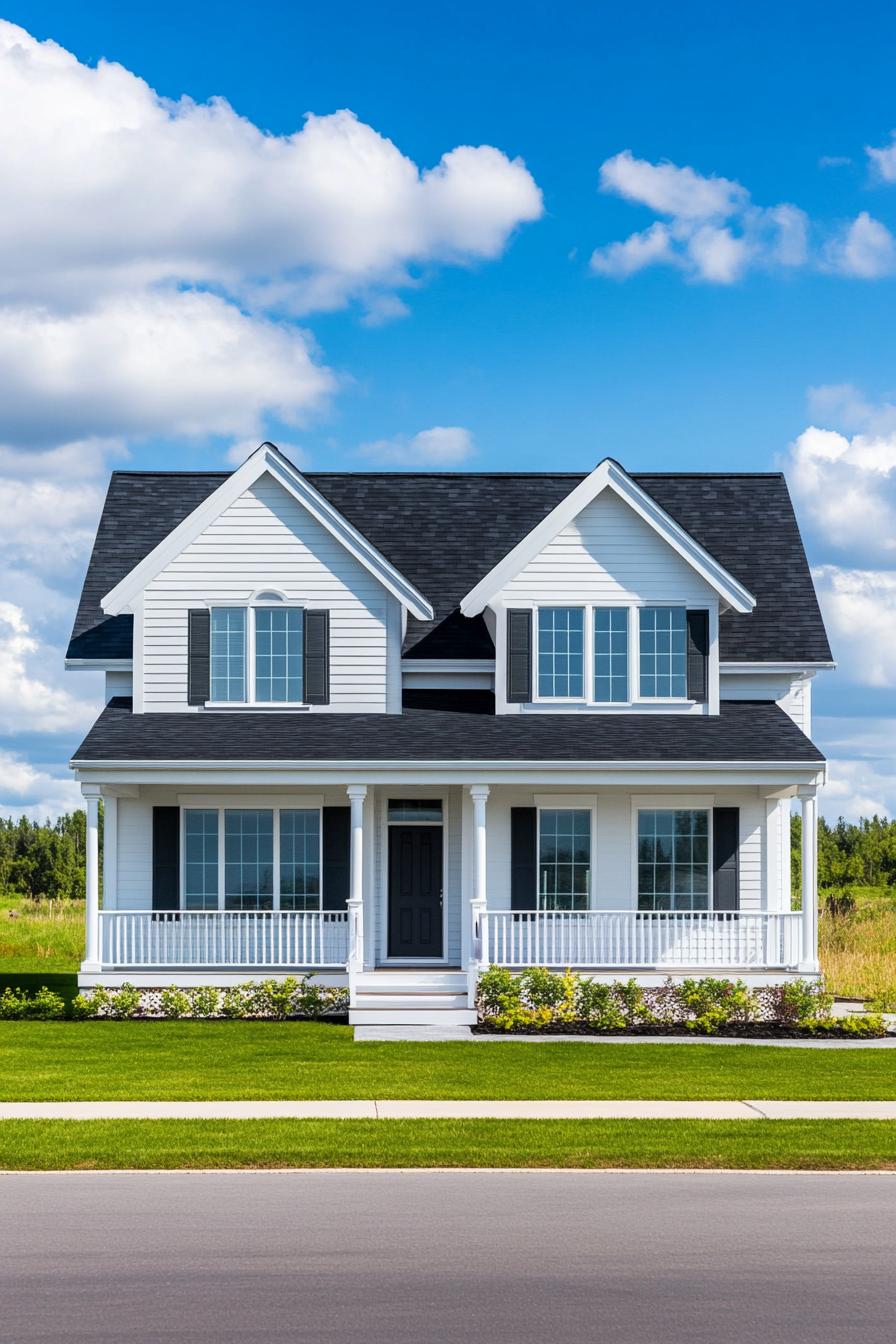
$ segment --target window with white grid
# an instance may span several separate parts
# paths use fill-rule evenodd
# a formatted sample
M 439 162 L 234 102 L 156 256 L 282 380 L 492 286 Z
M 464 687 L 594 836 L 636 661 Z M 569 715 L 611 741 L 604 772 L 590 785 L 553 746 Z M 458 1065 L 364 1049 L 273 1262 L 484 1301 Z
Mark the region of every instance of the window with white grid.
M 211 612 L 211 700 L 223 702 L 241 702 L 246 700 L 246 609 L 241 607 L 214 607 Z
M 303 694 L 303 613 L 300 608 L 292 607 L 277 608 L 258 607 L 254 610 L 255 630 L 255 698 L 257 702 L 301 702 Z
M 580 699 L 584 697 L 584 609 L 577 607 L 541 607 L 538 611 L 538 693 L 540 697 Z
M 224 877 L 224 909 L 239 910 L 268 910 L 274 907 L 273 815 L 269 809 L 226 809 L 224 815 L 225 872 Z
M 686 608 L 653 606 L 640 608 L 639 674 L 641 698 L 686 698 L 687 690 L 686 651 Z
M 279 870 L 280 909 L 306 911 L 319 909 L 321 897 L 320 862 L 320 812 L 315 809 L 281 809 L 279 814 L 280 824 L 280 855 Z
M 589 900 L 591 855 L 591 813 L 589 809 L 539 809 L 539 876 L 538 907 L 545 910 L 582 910 L 588 908 Z
M 624 607 L 598 608 L 594 608 L 594 700 L 599 703 L 627 702 L 629 698 L 628 669 L 628 638 L 629 618 L 628 609 Z
M 218 809 L 186 809 L 184 816 L 184 908 L 188 910 L 217 910 L 219 897 L 218 890 L 219 876 L 218 853 Z
M 675 910 L 696 911 L 709 909 L 709 864 L 708 811 L 701 809 L 645 809 L 638 812 L 638 909 L 650 911 Z

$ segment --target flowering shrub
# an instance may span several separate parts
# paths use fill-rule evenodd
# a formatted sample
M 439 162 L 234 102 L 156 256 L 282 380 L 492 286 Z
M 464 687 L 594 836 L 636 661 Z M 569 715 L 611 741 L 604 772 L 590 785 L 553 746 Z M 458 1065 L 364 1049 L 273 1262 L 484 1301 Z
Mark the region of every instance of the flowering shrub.
M 810 1031 L 814 1034 L 846 1034 L 861 1038 L 885 1035 L 886 1027 L 881 1015 L 831 1018 L 832 998 L 817 981 L 798 981 L 752 990 L 743 982 L 709 977 L 674 982 L 670 977 L 661 986 L 643 987 L 633 979 L 608 983 L 567 972 L 558 974 L 536 967 L 517 975 L 504 968 L 492 967 L 480 977 L 477 998 L 480 1020 L 505 1031 L 576 1023 L 604 1032 L 668 1027 L 700 1034 L 712 1034 L 737 1025 L 761 1023 Z
M 13 1020 L 29 1019 L 34 1020 L 57 1020 L 65 1016 L 65 1000 L 46 986 L 39 988 L 31 997 L 21 988 L 6 987 L 0 997 L 0 1019 Z

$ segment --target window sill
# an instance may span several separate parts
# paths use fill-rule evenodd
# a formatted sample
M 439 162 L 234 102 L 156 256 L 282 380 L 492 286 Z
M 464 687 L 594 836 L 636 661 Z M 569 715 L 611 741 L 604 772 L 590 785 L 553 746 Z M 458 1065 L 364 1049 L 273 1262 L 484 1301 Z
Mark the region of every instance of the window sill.
M 281 711 L 309 711 L 311 706 L 304 702 L 219 702 L 207 701 L 201 708 L 215 712 L 228 711 L 274 712 Z

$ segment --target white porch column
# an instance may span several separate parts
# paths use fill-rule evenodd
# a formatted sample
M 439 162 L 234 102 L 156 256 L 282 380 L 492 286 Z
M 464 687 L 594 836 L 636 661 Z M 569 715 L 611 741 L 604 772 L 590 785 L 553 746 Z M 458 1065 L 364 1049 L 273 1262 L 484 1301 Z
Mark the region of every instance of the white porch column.
M 801 856 L 802 938 L 800 970 L 806 973 L 815 973 L 819 970 L 818 951 L 817 835 L 817 799 L 815 786 L 800 786 L 798 791 L 801 807 Z
M 364 846 L 363 812 L 367 789 L 366 785 L 354 784 L 346 787 L 351 809 L 350 881 L 350 891 L 348 903 L 349 929 L 349 952 L 347 969 L 350 976 L 363 970 L 364 960 L 363 864 Z
M 486 803 L 490 793 L 489 785 L 470 785 L 470 794 L 473 805 L 473 842 L 474 850 L 472 894 L 471 899 L 471 938 L 470 961 L 468 967 L 468 1000 L 470 1008 L 475 1006 L 476 983 L 480 969 L 489 966 L 489 948 L 486 893 L 487 865 Z
M 86 804 L 86 857 L 85 912 L 86 935 L 85 942 L 85 958 L 81 969 L 86 972 L 98 972 L 101 968 L 99 905 L 99 809 L 100 787 L 96 785 L 81 785 Z

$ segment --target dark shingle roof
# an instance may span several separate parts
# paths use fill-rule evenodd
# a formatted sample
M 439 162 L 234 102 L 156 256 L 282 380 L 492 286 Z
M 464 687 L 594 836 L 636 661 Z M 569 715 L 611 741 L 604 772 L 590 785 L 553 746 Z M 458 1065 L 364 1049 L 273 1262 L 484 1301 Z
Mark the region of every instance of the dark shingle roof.
M 405 651 L 415 657 L 493 657 L 493 645 L 480 616 L 468 621 L 456 611 L 462 597 L 584 478 L 581 474 L 307 473 L 307 478 L 434 605 L 436 617 L 432 624 L 409 619 Z M 725 614 L 721 621 L 721 657 L 730 661 L 829 661 L 831 654 L 787 487 L 782 474 L 658 474 L 633 474 L 658 503 L 753 594 L 758 604 L 751 615 Z M 68 657 L 123 658 L 131 657 L 132 617 L 103 617 L 99 600 L 227 477 L 222 473 L 134 473 L 113 474 L 74 625 Z
M 115 698 L 106 707 L 73 758 L 77 762 L 118 760 L 169 761 L 280 761 L 353 760 L 369 762 L 403 760 L 612 762 L 617 761 L 786 762 L 810 764 L 824 760 L 817 748 L 774 702 L 722 701 L 720 715 L 587 714 L 574 715 L 542 713 L 490 716 L 457 710 L 407 709 L 401 714 L 345 714 L 218 712 L 132 714 L 130 699 Z

